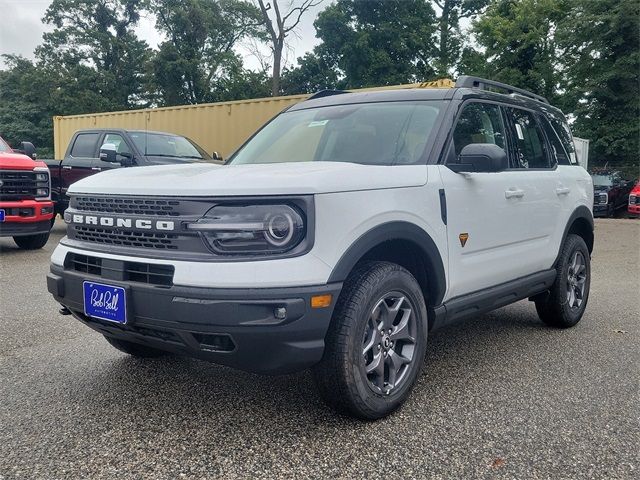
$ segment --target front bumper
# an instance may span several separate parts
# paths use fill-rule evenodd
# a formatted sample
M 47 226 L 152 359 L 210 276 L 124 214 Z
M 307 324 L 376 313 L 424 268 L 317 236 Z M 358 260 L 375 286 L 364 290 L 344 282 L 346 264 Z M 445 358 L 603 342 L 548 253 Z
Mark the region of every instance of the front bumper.
M 640 204 L 629 204 L 628 207 L 628 213 L 634 215 L 640 215 Z
M 610 212 L 610 208 L 608 204 L 601 204 L 597 205 L 593 205 L 593 216 L 596 217 L 600 217 L 600 216 L 604 217 L 608 216 Z
M 96 276 L 68 270 L 53 264 L 47 278 L 48 289 L 58 302 L 67 307 L 79 321 L 105 335 L 257 373 L 270 374 L 290 373 L 308 368 L 320 360 L 324 350 L 324 339 L 342 283 L 311 287 L 247 289 L 229 289 L 174 286 L 164 287 L 132 282 L 109 280 Z M 82 284 L 84 280 L 93 280 L 124 287 L 127 292 L 127 324 L 123 325 L 87 317 L 84 313 Z M 311 296 L 331 293 L 333 299 L 329 307 L 313 309 L 310 302 Z M 282 320 L 275 317 L 275 309 L 286 307 L 286 318 Z
M 0 237 L 5 236 L 14 236 L 33 235 L 48 232 L 51 228 L 51 221 L 54 215 L 54 210 L 53 203 L 49 201 L 23 200 L 24 201 L 0 202 L 0 209 L 5 211 L 4 221 L 0 222 Z

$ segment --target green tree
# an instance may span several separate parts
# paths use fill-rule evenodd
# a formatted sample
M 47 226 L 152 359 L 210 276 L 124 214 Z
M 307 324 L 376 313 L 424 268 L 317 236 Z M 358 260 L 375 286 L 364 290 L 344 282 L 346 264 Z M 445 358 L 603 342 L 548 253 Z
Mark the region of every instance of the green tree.
M 3 55 L 6 66 L 5 70 L 0 71 L 0 133 L 10 144 L 15 146 L 21 141 L 30 141 L 39 148 L 39 155 L 50 156 L 53 148 L 52 125 L 52 115 L 51 106 L 48 101 L 54 85 L 38 66 L 31 61 L 22 57 L 10 55 Z
M 367 1 L 339 0 L 320 13 L 314 24 L 319 38 L 323 41 L 314 51 L 316 59 L 311 56 L 305 58 L 303 68 L 315 70 L 326 67 L 335 73 L 327 72 L 324 76 L 329 79 L 338 76 L 340 85 L 350 88 L 398 84 L 433 79 L 435 74 L 432 64 L 436 51 L 434 44 L 435 14 L 431 4 L 423 0 L 373 0 Z
M 42 65 L 46 66 L 50 74 L 64 78 L 60 87 L 69 90 L 91 88 L 95 95 L 105 97 L 98 105 L 106 109 L 123 109 L 139 106 L 143 101 L 143 81 L 144 65 L 148 59 L 149 51 L 147 44 L 136 37 L 134 29 L 139 19 L 139 13 L 145 4 L 145 0 L 53 0 L 46 12 L 43 21 L 54 26 L 54 31 L 43 34 L 43 44 L 37 48 L 36 55 Z
M 473 23 L 473 31 L 480 46 L 484 48 L 486 62 L 483 68 L 471 52 L 467 52 L 465 59 L 475 68 L 479 67 L 493 79 L 527 89 L 553 100 L 557 90 L 559 75 L 557 67 L 559 53 L 554 33 L 570 10 L 568 0 L 497 0 L 490 5 L 484 14 Z M 481 72 L 471 72 L 460 70 L 460 73 L 476 74 Z
M 153 59 L 151 69 L 153 77 L 152 82 L 162 105 L 191 104 L 216 101 L 226 96 L 224 90 L 220 90 L 221 85 L 236 84 L 242 80 L 239 76 L 245 72 L 240 66 L 242 61 L 234 49 L 242 39 L 252 36 L 264 36 L 261 13 L 253 4 L 240 0 L 151 0 L 151 10 L 156 16 L 158 29 L 166 35 L 167 40 L 160 45 L 159 50 Z
M 637 177 L 640 151 L 640 9 L 637 0 L 574 0 L 571 13 L 556 35 L 564 53 L 561 58 L 565 75 L 561 86 L 566 94 L 567 109 L 576 117 L 573 127 L 575 135 L 590 139 L 590 159 L 599 164 L 609 163 L 619 166 L 626 165 Z
M 341 87 L 338 77 L 337 70 L 326 64 L 325 60 L 326 56 L 318 56 L 316 53 L 310 52 L 298 59 L 298 66 L 294 68 L 284 70 L 281 83 L 281 92 L 285 95 L 290 95 L 304 93 L 312 93 L 327 89 L 333 89 Z
M 460 30 L 460 20 L 466 18 L 474 17 L 484 9 L 490 0 L 432 0 L 437 7 L 439 12 L 437 19 L 437 52 L 434 64 L 437 74 L 441 77 L 447 77 L 460 59 L 464 46 L 464 39 Z

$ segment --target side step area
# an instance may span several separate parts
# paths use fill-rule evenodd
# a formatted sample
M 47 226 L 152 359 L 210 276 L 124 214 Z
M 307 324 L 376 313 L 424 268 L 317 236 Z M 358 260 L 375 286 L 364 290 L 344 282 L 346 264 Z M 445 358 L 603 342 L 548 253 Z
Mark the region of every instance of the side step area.
M 499 285 L 448 300 L 441 305 L 433 309 L 434 319 L 433 329 L 441 327 L 472 316 L 476 316 L 510 304 L 523 299 L 535 296 L 548 290 L 553 284 L 557 273 L 555 269 L 549 269 Z

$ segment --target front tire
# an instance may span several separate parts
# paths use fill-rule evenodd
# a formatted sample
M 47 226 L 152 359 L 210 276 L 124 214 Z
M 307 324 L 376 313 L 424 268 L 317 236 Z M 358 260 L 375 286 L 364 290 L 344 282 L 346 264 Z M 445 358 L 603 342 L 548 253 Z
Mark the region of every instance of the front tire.
M 104 336 L 108 343 L 121 352 L 140 358 L 153 358 L 162 356 L 167 354 L 164 351 L 143 345 L 111 337 Z
M 30 250 L 39 249 L 43 247 L 47 242 L 49 238 L 50 232 L 45 233 L 25 236 L 19 236 L 13 237 L 14 241 L 19 248 L 26 250 Z
M 362 419 L 371 420 L 386 416 L 401 406 L 408 396 L 421 370 L 426 350 L 427 332 L 427 315 L 424 297 L 416 279 L 405 269 L 398 265 L 386 262 L 368 262 L 356 268 L 349 277 L 338 300 L 326 338 L 325 352 L 321 361 L 313 370 L 313 375 L 321 395 L 327 404 L 339 411 Z
M 554 283 L 546 297 L 535 302 L 537 312 L 541 320 L 549 326 L 560 328 L 567 328 L 575 326 L 581 319 L 585 311 L 589 295 L 590 285 L 590 256 L 587 246 L 582 237 L 571 233 L 567 237 L 557 264 L 557 275 Z

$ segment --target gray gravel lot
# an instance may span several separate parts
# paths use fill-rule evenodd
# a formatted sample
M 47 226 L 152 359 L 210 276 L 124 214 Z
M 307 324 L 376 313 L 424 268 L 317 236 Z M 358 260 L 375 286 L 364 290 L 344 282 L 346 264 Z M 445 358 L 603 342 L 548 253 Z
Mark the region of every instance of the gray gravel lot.
M 526 301 L 436 332 L 430 338 L 425 369 L 407 405 L 388 419 L 370 424 L 337 416 L 320 402 L 308 373 L 272 378 L 253 375 L 190 359 L 174 357 L 142 361 L 127 357 L 109 346 L 102 337 L 68 317 L 61 317 L 44 284 L 50 254 L 65 228 L 59 221 L 48 245 L 39 252 L 18 251 L 9 238 L 0 241 L 0 479 L 125 478 L 137 479 L 212 478 L 555 478 L 638 478 L 640 434 L 639 355 L 640 222 L 632 220 L 597 220 L 591 296 L 586 315 L 577 327 L 564 331 L 548 329 L 539 322 L 532 304 Z

